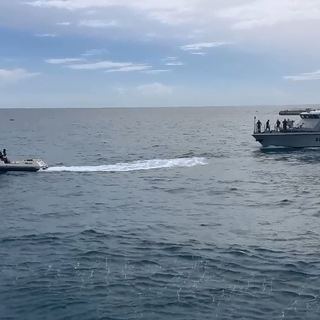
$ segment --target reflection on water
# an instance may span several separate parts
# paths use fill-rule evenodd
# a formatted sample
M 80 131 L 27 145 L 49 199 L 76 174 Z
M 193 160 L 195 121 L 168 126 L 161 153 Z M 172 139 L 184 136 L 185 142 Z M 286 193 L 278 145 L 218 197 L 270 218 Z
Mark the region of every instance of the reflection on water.
M 320 148 L 301 148 L 279 147 L 262 147 L 257 149 L 252 152 L 253 157 L 258 158 L 262 160 L 273 160 L 277 161 L 281 160 L 288 161 L 292 162 L 293 161 L 304 163 L 320 163 Z

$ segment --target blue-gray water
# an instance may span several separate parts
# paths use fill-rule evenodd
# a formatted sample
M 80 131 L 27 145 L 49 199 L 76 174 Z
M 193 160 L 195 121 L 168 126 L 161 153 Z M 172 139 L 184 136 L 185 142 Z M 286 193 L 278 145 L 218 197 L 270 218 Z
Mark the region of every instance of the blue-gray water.
M 18 159 L 35 156 L 52 165 L 48 172 L 0 174 L 0 319 L 44 320 L 107 319 L 319 319 L 320 311 L 320 270 L 319 247 L 320 218 L 319 181 L 320 149 L 262 149 L 252 136 L 254 114 L 264 121 L 275 122 L 279 108 L 188 108 L 28 110 L 0 110 L 0 148 L 7 148 L 9 158 Z

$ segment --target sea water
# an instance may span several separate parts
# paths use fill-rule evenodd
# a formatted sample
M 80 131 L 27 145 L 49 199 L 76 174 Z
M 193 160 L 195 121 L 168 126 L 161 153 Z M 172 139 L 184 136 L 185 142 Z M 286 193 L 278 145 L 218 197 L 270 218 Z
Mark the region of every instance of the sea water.
M 6 147 L 10 160 L 38 157 L 50 165 L 49 169 L 31 173 L 10 173 L 0 175 L 0 319 L 44 320 L 94 319 L 319 319 L 320 311 L 319 291 L 320 285 L 319 233 L 320 228 L 319 181 L 320 149 L 261 148 L 252 136 L 254 115 L 263 122 L 275 123 L 280 108 L 246 107 L 220 108 L 139 108 L 16 110 L 0 110 L 1 149 Z

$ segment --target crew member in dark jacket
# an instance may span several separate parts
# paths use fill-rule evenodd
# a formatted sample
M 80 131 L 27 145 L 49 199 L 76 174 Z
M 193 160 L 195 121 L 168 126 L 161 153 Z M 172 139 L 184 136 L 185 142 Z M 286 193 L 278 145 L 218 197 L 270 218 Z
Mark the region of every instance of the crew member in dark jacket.
M 257 122 L 257 129 L 260 134 L 261 131 L 261 124 L 262 124 L 259 119 Z
M 283 121 L 283 131 L 286 131 L 287 127 L 287 121 L 285 118 Z

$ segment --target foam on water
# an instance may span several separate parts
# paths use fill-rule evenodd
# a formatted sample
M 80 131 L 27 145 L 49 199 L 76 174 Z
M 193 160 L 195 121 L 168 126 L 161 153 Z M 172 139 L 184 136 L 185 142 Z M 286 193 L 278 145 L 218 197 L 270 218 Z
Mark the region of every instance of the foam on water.
M 143 170 L 159 169 L 163 168 L 184 167 L 192 167 L 198 165 L 207 165 L 206 158 L 198 157 L 191 158 L 164 159 L 143 160 L 127 163 L 120 163 L 113 165 L 87 166 L 68 166 L 70 167 L 63 166 L 51 167 L 41 172 L 61 172 L 65 171 L 70 172 L 121 172 Z

